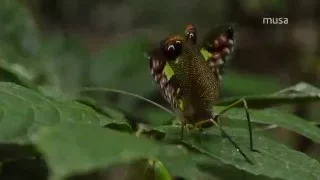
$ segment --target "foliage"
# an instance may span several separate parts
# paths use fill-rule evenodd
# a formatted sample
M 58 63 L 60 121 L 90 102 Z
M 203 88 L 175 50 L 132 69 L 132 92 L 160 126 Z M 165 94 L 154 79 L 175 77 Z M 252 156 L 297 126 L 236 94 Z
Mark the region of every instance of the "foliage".
M 320 163 L 304 154 L 291 149 L 269 138 L 258 131 L 254 131 L 254 145 L 261 153 L 251 152 L 248 147 L 248 132 L 246 127 L 233 127 L 230 123 L 222 126 L 241 147 L 255 164 L 248 163 L 226 139 L 221 137 L 217 128 L 210 128 L 202 132 L 191 130 L 187 132 L 187 136 L 180 143 L 180 127 L 175 125 L 152 125 L 134 132 L 128 123 L 124 119 L 120 112 L 116 115 L 107 113 L 103 114 L 99 113 L 90 107 L 74 101 L 61 100 L 44 96 L 39 92 L 12 83 L 2 82 L 0 86 L 1 112 L 0 133 L 1 148 L 2 152 L 13 145 L 20 145 L 13 148 L 15 150 L 2 154 L 1 162 L 5 165 L 24 158 L 34 162 L 34 157 L 42 157 L 48 167 L 51 179 L 59 179 L 112 166 L 115 164 L 145 159 L 155 160 L 161 166 L 152 166 L 147 160 L 142 169 L 134 170 L 143 177 L 147 177 L 143 170 L 149 166 L 153 173 L 158 173 L 158 179 L 170 179 L 167 173 L 189 179 L 196 179 L 200 177 L 209 177 L 219 179 L 225 179 L 231 175 L 218 173 L 232 168 L 234 175 L 246 176 L 254 178 L 299 179 L 319 179 Z M 254 123 L 273 124 L 290 129 L 307 137 L 316 142 L 320 141 L 320 130 L 307 122 L 293 115 L 270 109 L 271 110 L 251 110 L 250 114 Z M 242 108 L 231 111 L 225 115 L 228 119 L 238 121 L 244 120 Z M 34 149 L 27 154 L 31 145 Z M 223 107 L 216 107 L 218 111 Z M 303 91 L 308 92 L 310 88 Z M 215 167 L 219 167 L 217 172 Z
M 273 79 L 240 74 L 234 71 L 227 72 L 223 85 L 223 93 L 234 96 L 222 99 L 212 111 L 217 112 L 243 95 L 248 102 L 249 111 L 253 125 L 253 134 L 254 146 L 260 153 L 250 151 L 249 147 L 247 123 L 243 107 L 234 108 L 223 115 L 221 123 L 223 128 L 255 164 L 248 163 L 226 138 L 222 137 L 217 127 L 212 127 L 200 132 L 191 129 L 185 132 L 185 138 L 180 142 L 180 128 L 178 119 L 169 120 L 171 115 L 138 99 L 118 94 L 108 95 L 104 92 L 88 94 L 80 93 L 80 88 L 86 86 L 113 87 L 156 99 L 159 95 L 152 84 L 147 71 L 148 64 L 143 58 L 143 52 L 146 47 L 146 37 L 135 35 L 131 38 L 120 40 L 92 56 L 72 38 L 66 39 L 59 36 L 47 37 L 40 36 L 27 12 L 14 0 L 4 0 L 0 6 L 0 53 L 0 167 L 0 179 L 18 178 L 41 179 L 106 179 L 115 172 L 124 179 L 153 179 L 166 180 L 181 177 L 188 179 L 282 179 L 286 180 L 305 179 L 311 180 L 320 178 L 320 165 L 318 161 L 277 141 L 267 129 L 272 125 L 290 130 L 307 138 L 316 143 L 320 143 L 320 129 L 311 122 L 279 109 L 274 105 L 302 103 L 320 101 L 320 89 L 304 82 L 279 91 L 284 86 Z

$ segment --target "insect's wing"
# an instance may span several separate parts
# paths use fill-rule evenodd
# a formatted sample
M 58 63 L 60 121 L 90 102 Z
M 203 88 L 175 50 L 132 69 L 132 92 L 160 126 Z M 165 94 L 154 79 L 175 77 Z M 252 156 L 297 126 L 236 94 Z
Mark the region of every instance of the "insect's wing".
M 178 110 L 183 111 L 183 103 L 181 99 L 179 99 L 180 91 L 179 83 L 178 83 L 176 79 L 174 70 L 168 62 L 168 60 L 163 54 L 159 48 L 156 48 L 145 54 L 149 60 L 149 64 L 150 72 L 155 82 L 160 86 L 161 92 L 164 97 L 170 104 L 173 108 L 177 108 Z
M 201 52 L 205 59 L 208 63 L 214 73 L 221 79 L 222 79 L 223 72 L 223 68 L 225 64 L 230 58 L 234 50 L 235 42 L 234 31 L 233 27 L 229 26 L 225 26 L 223 27 L 218 27 L 214 28 L 208 32 L 204 38 L 204 39 L 200 46 L 201 46 Z

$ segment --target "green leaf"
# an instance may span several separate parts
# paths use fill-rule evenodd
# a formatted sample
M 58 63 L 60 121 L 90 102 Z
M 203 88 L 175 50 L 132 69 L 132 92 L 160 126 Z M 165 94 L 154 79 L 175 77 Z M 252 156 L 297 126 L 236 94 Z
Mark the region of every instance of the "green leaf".
M 82 104 L 84 104 L 90 107 L 101 114 L 102 114 L 110 118 L 117 120 L 123 121 L 123 122 L 127 121 L 127 120 L 124 113 L 120 112 L 115 109 L 107 107 L 100 107 L 96 104 L 95 100 L 88 97 L 86 97 L 81 99 L 75 100 L 78 102 Z
M 181 175 L 185 176 L 184 172 L 191 178 L 199 173 L 194 162 L 188 166 L 181 166 L 182 159 L 184 163 L 188 159 L 186 151 L 182 151 L 175 146 L 171 146 L 163 144 L 159 144 L 148 140 L 142 137 L 135 137 L 125 133 L 121 133 L 113 130 L 100 128 L 95 126 L 76 124 L 61 124 L 53 127 L 46 127 L 33 136 L 33 141 L 43 155 L 50 169 L 53 179 L 58 179 L 69 176 L 76 173 L 86 172 L 100 168 L 106 167 L 123 162 L 126 162 L 143 158 L 153 159 L 158 159 L 166 165 L 170 164 L 169 171 Z M 194 171 L 190 171 L 190 165 L 193 170 Z
M 213 176 L 214 175 L 208 176 L 205 172 L 201 172 L 198 168 L 199 162 L 200 164 L 202 160 L 207 160 L 211 161 L 211 164 L 217 162 L 212 159 L 206 156 L 201 155 L 193 153 L 187 152 L 187 150 L 182 147 L 183 146 L 177 145 L 178 149 L 175 149 L 175 151 L 171 151 L 170 149 L 166 152 L 160 155 L 159 158 L 172 175 L 172 176 L 179 177 L 183 177 L 189 180 L 208 179 L 210 179 L 215 180 Z
M 171 176 L 167 169 L 161 162 L 161 161 L 150 159 L 148 162 L 149 164 L 153 169 L 155 173 L 155 180 L 171 180 Z
M 0 81 L 3 82 L 10 82 L 26 87 L 34 90 L 40 92 L 39 88 L 30 80 L 33 78 L 28 76 L 33 76 L 22 66 L 17 64 L 13 65 L 10 64 L 0 59 Z
M 0 143 L 25 143 L 29 142 L 29 137 L 33 134 L 40 128 L 44 126 L 50 126 L 62 123 L 92 124 L 94 125 L 101 126 L 115 123 L 125 126 L 129 129 L 130 127 L 124 122 L 119 122 L 101 115 L 89 107 L 79 103 L 71 101 L 61 101 L 46 97 L 32 90 L 10 83 L 2 83 L 0 85 L 0 120 Z
M 320 89 L 312 85 L 302 82 L 293 86 L 272 94 L 262 95 L 245 96 L 239 97 L 226 98 L 222 100 L 217 103 L 219 105 L 228 105 L 235 101 L 241 99 L 239 98 L 244 98 L 247 102 L 250 108 L 255 107 L 259 108 L 263 107 L 267 107 L 280 104 L 287 104 L 302 103 L 315 101 L 319 101 L 320 99 Z
M 172 123 L 172 121 L 174 118 L 172 115 L 167 112 L 165 112 L 161 109 L 152 107 L 146 107 L 148 108 L 143 108 L 139 113 L 143 115 L 143 117 L 147 120 L 145 121 L 154 126 L 164 125 L 168 125 Z
M 232 138 L 249 157 L 254 163 L 253 165 L 249 164 L 231 144 L 228 140 L 220 136 L 221 133 L 216 129 L 210 128 L 212 129 L 206 129 L 204 133 L 199 133 L 192 131 L 185 135 L 184 142 L 186 146 L 196 151 L 209 156 L 220 161 L 225 165 L 230 165 L 240 170 L 243 170 L 253 175 L 260 175 L 272 178 L 277 178 L 287 180 L 298 180 L 302 179 L 315 180 L 320 177 L 320 163 L 314 159 L 312 159 L 305 154 L 291 149 L 286 146 L 264 137 L 258 133 L 254 133 L 254 143 L 255 149 L 259 150 L 262 153 L 251 152 L 249 149 L 248 131 L 243 129 L 229 128 L 225 128 L 226 131 Z M 171 141 L 174 139 L 178 140 L 179 136 L 180 127 L 165 126 L 154 128 L 154 131 L 159 131 L 166 134 L 167 138 Z
M 288 129 L 304 136 L 316 142 L 320 143 L 320 129 L 310 123 L 295 115 L 284 112 L 274 109 L 255 110 L 249 109 L 249 112 L 252 123 L 253 122 L 265 124 L 274 124 L 280 127 Z M 235 120 L 242 120 L 247 121 L 247 120 L 244 109 L 242 108 L 234 108 L 229 110 L 224 114 L 229 118 Z M 217 107 L 214 109 L 218 112 L 223 109 L 225 108 L 223 107 Z

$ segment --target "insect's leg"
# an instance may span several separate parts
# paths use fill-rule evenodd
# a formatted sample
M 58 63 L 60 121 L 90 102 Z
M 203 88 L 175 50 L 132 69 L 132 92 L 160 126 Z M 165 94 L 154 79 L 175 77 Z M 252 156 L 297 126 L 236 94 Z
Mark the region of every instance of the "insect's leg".
M 250 146 L 250 150 L 255 152 L 259 152 L 258 150 L 254 149 L 253 145 L 252 130 L 251 121 L 248 109 L 249 109 L 247 104 L 246 100 L 242 98 L 228 106 L 224 109 L 219 112 L 219 115 L 221 115 L 234 107 L 241 103 L 243 104 L 245 112 L 248 125 L 249 137 Z
M 215 115 L 214 117 L 207 120 L 201 121 L 197 123 L 193 126 L 197 127 L 195 128 L 200 127 L 201 129 L 201 125 L 205 124 L 209 122 L 216 126 L 217 126 L 220 131 L 222 136 L 228 139 L 231 143 L 240 153 L 244 158 L 245 160 L 251 164 L 253 164 L 253 163 L 245 154 L 240 148 L 232 139 L 222 128 L 215 120 L 218 120 L 218 117 L 221 115 L 219 114 Z
M 213 117 L 213 121 L 214 119 L 217 123 L 218 124 L 219 124 L 222 129 L 222 122 L 219 117 L 222 115 L 220 114 L 214 114 Z M 221 135 L 222 137 L 226 137 L 225 136 L 222 132 Z
M 240 148 L 232 139 L 221 127 L 214 119 L 209 119 L 209 121 L 219 128 L 220 131 L 223 136 L 228 139 L 231 144 L 235 147 L 248 163 L 253 164 L 253 163 L 247 156 Z

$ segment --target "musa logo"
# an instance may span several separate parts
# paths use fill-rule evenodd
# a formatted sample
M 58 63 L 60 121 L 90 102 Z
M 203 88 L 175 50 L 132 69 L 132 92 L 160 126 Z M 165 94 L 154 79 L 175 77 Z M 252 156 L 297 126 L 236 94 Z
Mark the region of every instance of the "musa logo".
M 263 18 L 263 24 L 288 24 L 288 18 Z

